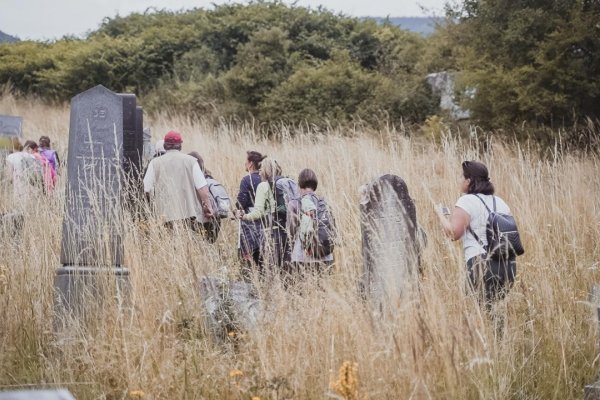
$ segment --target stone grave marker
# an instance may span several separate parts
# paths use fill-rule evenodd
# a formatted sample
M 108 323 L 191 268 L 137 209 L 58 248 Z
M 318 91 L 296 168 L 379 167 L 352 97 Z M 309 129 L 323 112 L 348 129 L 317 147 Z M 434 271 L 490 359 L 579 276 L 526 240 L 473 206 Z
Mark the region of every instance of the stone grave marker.
M 143 131 L 143 162 L 144 168 L 148 164 L 153 157 L 155 151 L 154 147 L 152 143 L 152 137 L 150 128 L 144 128 Z
M 136 174 L 139 174 L 140 162 L 141 146 L 138 146 L 137 129 L 137 113 L 136 96 L 133 94 L 124 93 L 126 94 L 119 94 L 123 101 L 123 169 L 128 179 L 134 179 Z
M 416 217 L 416 209 L 413 201 L 410 197 L 405 183 L 400 177 L 393 175 L 384 175 L 369 184 L 362 187 L 362 197 L 360 207 L 364 274 L 361 286 L 367 298 L 373 301 L 376 307 L 381 310 L 386 303 L 397 301 L 400 297 L 412 289 L 418 270 L 418 227 Z
M 259 300 L 252 284 L 240 281 L 227 281 L 223 279 L 212 277 L 203 277 L 200 283 L 200 294 L 203 302 L 205 327 L 212 337 L 218 341 L 223 341 L 231 331 L 237 332 L 250 330 L 256 328 L 260 319 L 264 317 L 264 310 L 262 304 Z
M 136 106 L 136 127 L 135 146 L 136 150 L 135 163 L 138 173 L 138 179 L 141 175 L 141 171 L 143 170 L 144 139 L 144 132 L 143 123 L 144 125 L 143 108 L 140 106 Z
M 115 282 L 117 292 L 127 283 L 128 270 L 122 267 L 123 257 L 121 210 L 123 131 L 123 99 L 103 86 L 99 85 L 74 97 L 71 102 L 65 209 L 63 224 L 61 248 L 61 266 L 57 271 L 55 282 L 61 305 L 68 310 L 80 310 L 79 300 L 83 292 L 96 291 L 99 278 L 109 276 L 108 281 Z
M 17 137 L 18 138 L 22 137 L 22 128 L 23 122 L 22 117 L 14 116 L 0 115 L 0 181 L 2 181 L 4 177 L 3 171 L 6 157 L 8 156 L 13 149 L 13 138 Z

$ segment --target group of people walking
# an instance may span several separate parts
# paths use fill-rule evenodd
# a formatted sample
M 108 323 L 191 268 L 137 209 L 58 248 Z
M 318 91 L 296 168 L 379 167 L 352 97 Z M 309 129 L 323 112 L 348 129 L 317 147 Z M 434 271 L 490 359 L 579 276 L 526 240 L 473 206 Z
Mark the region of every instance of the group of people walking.
M 230 203 L 228 196 L 215 194 L 213 188 L 220 185 L 205 167 L 203 158 L 196 152 L 182 153 L 182 136 L 176 132 L 170 132 L 157 144 L 155 157 L 149 163 L 144 178 L 144 190 L 152 202 L 156 215 L 161 218 L 166 226 L 182 225 L 195 230 L 202 230 L 210 241 L 214 241 L 219 232 L 221 218 L 226 217 L 220 201 L 227 197 L 226 207 L 231 208 L 231 215 L 239 222 L 238 251 L 247 271 L 255 270 L 262 274 L 272 271 L 291 272 L 303 267 L 321 271 L 329 269 L 333 263 L 333 220 L 325 200 L 316 194 L 318 179 L 314 171 L 308 168 L 301 171 L 297 181 L 283 176 L 282 170 L 278 162 L 256 151 L 248 151 L 244 161 L 245 176 L 241 180 L 235 204 Z
M 56 151 L 51 148 L 50 138 L 47 136 L 41 136 L 38 142 L 27 140 L 23 145 L 17 137 L 11 140 L 12 147 L 11 152 L 6 158 L 6 176 L 8 181 L 12 183 L 14 200 L 15 206 L 25 206 L 33 194 L 41 192 L 47 194 L 51 193 L 54 189 L 56 185 L 60 161 Z

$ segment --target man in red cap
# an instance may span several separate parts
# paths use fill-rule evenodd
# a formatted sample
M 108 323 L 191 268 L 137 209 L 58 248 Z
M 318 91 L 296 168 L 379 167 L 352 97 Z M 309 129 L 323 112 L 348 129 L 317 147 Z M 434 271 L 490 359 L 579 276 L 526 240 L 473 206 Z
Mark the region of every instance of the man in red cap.
M 154 204 L 157 215 L 170 225 L 177 220 L 188 224 L 200 217 L 199 212 L 203 213 L 206 218 L 210 218 L 214 215 L 209 198 L 207 182 L 201 170 L 197 161 L 194 157 L 181 153 L 182 143 L 182 137 L 178 132 L 170 131 L 164 136 L 164 148 L 166 152 L 163 156 L 152 159 L 149 164 L 144 179 L 144 191 L 149 194 L 154 192 Z M 198 200 L 202 207 L 202 211 L 197 208 Z

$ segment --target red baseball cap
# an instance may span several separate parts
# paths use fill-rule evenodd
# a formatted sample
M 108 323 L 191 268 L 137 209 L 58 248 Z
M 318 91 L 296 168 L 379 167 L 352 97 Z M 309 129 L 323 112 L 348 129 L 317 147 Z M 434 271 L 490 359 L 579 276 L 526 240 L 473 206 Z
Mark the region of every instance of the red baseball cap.
M 177 144 L 182 143 L 182 139 L 181 134 L 178 133 L 174 131 L 170 131 L 165 135 L 164 140 L 165 143 L 173 144 Z

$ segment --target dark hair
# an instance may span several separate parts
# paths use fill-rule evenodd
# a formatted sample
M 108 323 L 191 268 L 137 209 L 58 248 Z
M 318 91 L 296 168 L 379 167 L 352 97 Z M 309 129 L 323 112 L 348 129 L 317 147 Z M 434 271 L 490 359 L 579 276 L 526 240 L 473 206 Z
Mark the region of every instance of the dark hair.
M 39 146 L 42 147 L 49 148 L 50 146 L 50 138 L 47 136 L 41 136 L 39 140 Z
M 318 179 L 315 172 L 313 170 L 306 168 L 301 171 L 298 178 L 298 186 L 302 189 L 309 188 L 316 191 L 318 184 Z
M 34 141 L 30 140 L 27 140 L 24 145 L 25 150 L 26 149 L 29 148 L 33 150 L 35 150 L 38 148 L 38 144 Z
M 260 170 L 261 166 L 261 163 L 267 156 L 255 151 L 247 151 L 247 161 L 252 162 L 254 169 L 259 170 Z
M 475 161 L 465 161 L 462 163 L 463 175 L 465 179 L 470 179 L 467 194 L 476 194 L 493 195 L 495 191 L 494 186 L 490 180 L 487 167 L 482 163 Z
M 201 170 L 205 176 L 211 176 L 211 175 L 210 171 L 206 170 L 203 158 L 201 156 L 198 152 L 194 151 L 191 152 L 187 154 L 195 158 L 196 158 Z

